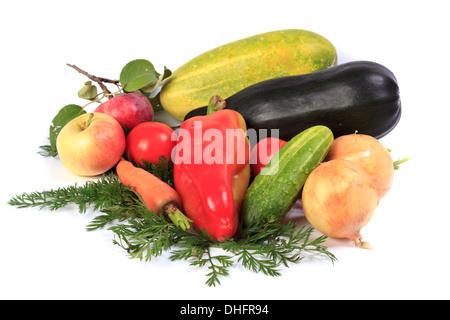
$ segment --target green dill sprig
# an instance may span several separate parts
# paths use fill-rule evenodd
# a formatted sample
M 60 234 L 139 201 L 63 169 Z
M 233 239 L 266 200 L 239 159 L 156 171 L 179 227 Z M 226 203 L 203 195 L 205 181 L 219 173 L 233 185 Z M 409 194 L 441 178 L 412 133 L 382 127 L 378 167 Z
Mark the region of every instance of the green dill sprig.
M 88 181 L 83 185 L 76 185 L 38 192 L 24 193 L 12 197 L 7 204 L 20 208 L 35 207 L 42 209 L 47 208 L 53 211 L 61 209 L 70 204 L 77 205 L 80 213 L 85 213 L 88 207 L 92 206 L 93 210 L 97 211 L 103 208 L 116 204 L 121 204 L 126 202 L 126 198 L 130 196 L 129 188 L 123 185 L 115 174 L 111 172 L 104 175 L 97 181 Z
M 126 251 L 130 257 L 148 262 L 168 252 L 170 261 L 187 261 L 194 267 L 207 268 L 206 285 L 213 286 L 221 284 L 220 280 L 228 275 L 235 264 L 239 264 L 250 271 L 276 277 L 281 275 L 281 268 L 300 262 L 307 254 L 315 254 L 327 257 L 333 262 L 337 259 L 323 244 L 327 237 L 323 235 L 311 240 L 313 227 L 298 227 L 296 223 L 259 225 L 257 224 L 239 229 L 239 237 L 220 242 L 212 238 L 203 230 L 192 229 L 184 231 L 148 209 L 138 194 L 120 182 L 118 175 L 111 171 L 97 180 L 87 182 L 83 185 L 77 185 L 46 191 L 26 193 L 13 197 L 8 203 L 19 208 L 35 207 L 56 210 L 63 208 L 70 204 L 76 204 L 81 214 L 90 209 L 99 213 L 86 227 L 89 232 L 107 227 L 113 234 L 113 243 Z M 172 181 L 172 168 L 169 162 L 160 161 L 158 165 L 147 164 L 147 169 L 164 181 Z
M 40 151 L 38 151 L 38 154 L 44 157 L 56 157 L 58 154 L 56 150 L 50 145 L 43 145 L 39 147 Z
M 202 267 L 207 265 L 210 271 L 207 275 L 206 285 L 213 286 L 220 284 L 220 278 L 229 274 L 229 270 L 235 263 L 239 263 L 245 268 L 256 273 L 262 273 L 266 275 L 275 277 L 281 275 L 280 266 L 287 267 L 291 264 L 300 262 L 306 253 L 312 253 L 324 255 L 334 262 L 337 258 L 322 245 L 327 237 L 323 235 L 310 241 L 311 233 L 315 231 L 313 227 L 301 227 L 298 231 L 295 223 L 290 222 L 283 225 L 253 225 L 243 230 L 242 236 L 222 242 L 212 240 L 203 234 L 199 234 L 196 243 L 184 242 L 182 245 L 178 244 L 179 249 L 171 251 L 170 260 L 190 260 L 192 266 Z M 210 254 L 213 248 L 221 249 L 225 254 L 214 255 Z
M 174 187 L 173 177 L 173 173 L 174 167 L 173 162 L 168 158 L 161 156 L 157 164 L 141 159 L 143 164 L 136 164 L 136 166 L 141 168 L 153 174 L 172 187 Z
M 172 247 L 177 241 L 177 231 L 182 230 L 177 228 L 167 221 L 161 216 L 157 215 L 141 206 L 141 218 L 133 219 L 129 219 L 126 223 L 114 225 L 109 228 L 114 234 L 113 243 L 127 251 L 131 258 L 136 258 L 147 262 L 161 255 Z

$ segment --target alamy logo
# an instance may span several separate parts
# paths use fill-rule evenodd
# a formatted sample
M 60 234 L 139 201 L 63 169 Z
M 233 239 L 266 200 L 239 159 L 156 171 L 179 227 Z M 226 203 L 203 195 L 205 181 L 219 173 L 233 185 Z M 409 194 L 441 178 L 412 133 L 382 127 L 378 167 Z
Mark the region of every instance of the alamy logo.
M 245 132 L 241 129 L 226 129 L 225 132 L 215 128 L 203 129 L 203 125 L 201 121 L 194 121 L 193 132 L 186 129 L 181 128 L 172 134 L 172 141 L 178 142 L 172 151 L 171 158 L 174 164 L 244 164 L 248 162 L 251 164 L 256 164 L 257 158 L 268 161 L 269 157 L 267 148 L 258 148 L 258 153 L 257 157 L 250 157 L 251 148 L 255 146 L 258 141 L 268 137 L 268 130 L 264 129 L 257 130 L 249 129 Z M 278 152 L 272 156 L 272 162 L 270 170 L 267 168 L 263 168 L 260 174 L 276 174 L 278 167 Z M 279 129 L 270 129 L 270 137 L 279 138 Z M 278 147 L 277 143 L 272 139 L 269 147 L 274 150 Z

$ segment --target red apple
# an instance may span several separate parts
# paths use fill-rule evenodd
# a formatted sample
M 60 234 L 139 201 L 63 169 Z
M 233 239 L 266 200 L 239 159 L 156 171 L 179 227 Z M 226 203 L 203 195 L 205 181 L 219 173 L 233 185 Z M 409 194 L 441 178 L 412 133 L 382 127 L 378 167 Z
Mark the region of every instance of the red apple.
M 258 175 L 265 166 L 270 160 L 276 152 L 284 146 L 287 142 L 283 140 L 272 137 L 267 138 L 263 139 L 256 144 L 251 151 L 250 162 L 251 169 L 254 176 Z
M 97 107 L 95 111 L 96 112 L 107 114 L 111 116 L 118 121 L 125 131 L 127 132 L 142 122 L 153 121 L 154 117 L 154 111 L 148 99 L 140 93 L 129 93 L 128 94 L 120 95 L 106 101 Z
M 119 122 L 112 117 L 108 115 L 100 113 L 86 113 L 70 121 L 63 127 L 58 136 L 56 144 L 58 153 L 61 161 L 66 168 L 71 172 L 77 175 L 84 176 L 94 176 L 99 175 L 107 171 L 117 164 L 124 152 L 126 143 L 125 134 Z

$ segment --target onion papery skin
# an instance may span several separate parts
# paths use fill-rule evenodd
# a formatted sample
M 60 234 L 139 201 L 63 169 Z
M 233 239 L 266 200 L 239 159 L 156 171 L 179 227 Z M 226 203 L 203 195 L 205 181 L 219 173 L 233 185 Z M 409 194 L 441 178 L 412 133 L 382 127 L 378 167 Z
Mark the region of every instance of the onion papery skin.
M 378 200 L 379 201 L 385 196 L 392 186 L 394 177 L 394 167 L 392 158 L 387 148 L 382 145 L 380 141 L 373 137 L 368 135 L 358 134 L 353 134 L 342 136 L 335 139 L 325 161 L 336 159 L 345 159 L 356 163 L 366 171 L 374 183 L 377 190 Z
M 367 248 L 371 245 L 363 241 L 359 231 L 372 219 L 378 203 L 377 191 L 371 179 L 368 175 L 360 166 L 353 162 L 346 160 L 336 159 L 322 163 L 312 171 L 305 183 L 302 194 L 302 205 L 305 216 L 311 225 L 320 232 L 330 237 L 337 238 L 345 238 L 353 240 L 356 246 Z

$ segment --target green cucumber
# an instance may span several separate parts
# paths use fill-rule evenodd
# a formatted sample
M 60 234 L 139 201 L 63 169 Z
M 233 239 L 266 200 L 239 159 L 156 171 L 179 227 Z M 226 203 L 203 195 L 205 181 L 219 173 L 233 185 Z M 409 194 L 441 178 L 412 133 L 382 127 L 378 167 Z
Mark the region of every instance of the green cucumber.
M 319 125 L 307 129 L 298 134 L 279 150 L 278 157 L 274 155 L 270 162 L 265 166 L 266 171 L 265 174 L 258 174 L 249 187 L 243 201 L 242 210 L 243 226 L 248 226 L 257 223 L 268 224 L 281 222 L 282 220 L 299 198 L 303 186 L 310 173 L 323 161 L 332 145 L 334 139 L 332 131 L 328 127 Z

